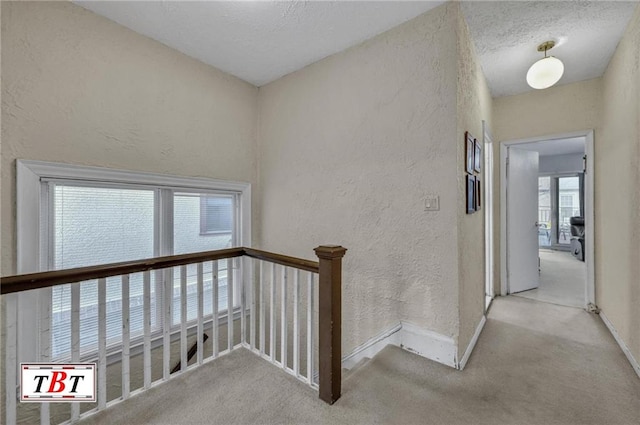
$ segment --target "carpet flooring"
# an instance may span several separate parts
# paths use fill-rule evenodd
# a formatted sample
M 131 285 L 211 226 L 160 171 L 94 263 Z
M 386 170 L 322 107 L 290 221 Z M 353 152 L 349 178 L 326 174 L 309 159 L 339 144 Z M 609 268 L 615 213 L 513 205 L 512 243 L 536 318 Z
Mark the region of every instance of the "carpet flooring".
M 332 407 L 322 403 L 312 389 L 246 350 L 241 349 L 86 419 L 83 424 L 514 424 L 522 425 L 547 424 L 620 424 L 631 425 L 640 423 L 640 381 L 598 316 L 582 310 L 513 297 L 495 299 L 490 310 L 485 328 L 464 371 L 458 371 L 390 345 L 343 380 L 343 396 Z
M 521 292 L 513 295 L 561 305 L 583 308 L 586 306 L 585 297 L 586 273 L 586 266 L 584 262 L 578 260 L 572 256 L 570 252 L 546 250 L 539 250 L 540 264 L 540 273 L 539 288 Z

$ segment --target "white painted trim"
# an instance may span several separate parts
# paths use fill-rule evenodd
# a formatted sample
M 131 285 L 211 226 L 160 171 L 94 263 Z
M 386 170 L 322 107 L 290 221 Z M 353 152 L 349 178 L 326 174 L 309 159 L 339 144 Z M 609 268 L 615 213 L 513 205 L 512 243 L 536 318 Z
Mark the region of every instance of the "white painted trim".
M 595 190 L 595 178 L 594 174 L 595 166 L 595 160 L 594 131 L 590 130 L 586 135 L 585 153 L 587 156 L 587 165 L 584 179 L 585 209 L 585 260 L 587 268 L 586 300 L 587 306 L 591 303 L 596 305 L 595 284 L 595 208 L 594 202 Z
M 585 137 L 585 153 L 587 157 L 587 169 L 585 175 L 585 261 L 587 268 L 587 277 L 585 287 L 585 308 L 591 303 L 596 304 L 595 295 L 595 244 L 594 193 L 595 171 L 594 162 L 594 129 L 585 130 L 552 135 L 506 141 L 500 144 L 500 222 L 501 233 L 500 238 L 501 243 L 500 247 L 501 295 L 507 295 L 508 281 L 507 271 L 506 220 L 506 187 L 507 183 L 506 166 L 507 147 L 519 144 L 579 137 Z
M 460 371 L 464 369 L 469 359 L 481 333 L 486 323 L 486 316 L 483 315 L 476 329 L 474 334 L 465 351 L 457 367 Z
M 401 322 L 402 326 L 401 337 L 401 348 L 419 355 L 446 365 L 455 368 L 457 367 L 457 343 L 451 338 L 429 330 L 423 329 L 413 324 L 406 322 Z
M 40 222 L 41 202 L 40 177 L 30 168 L 19 159 L 16 163 L 16 182 L 17 186 L 16 199 L 17 214 L 16 219 L 17 231 L 16 243 L 17 249 L 16 262 L 17 274 L 23 274 L 41 271 L 41 258 L 42 254 Z M 31 362 L 39 360 L 37 355 L 40 351 L 39 342 L 40 329 L 38 320 L 33 319 L 40 317 L 40 301 L 43 291 L 27 291 L 17 294 L 18 312 L 17 333 L 20 337 L 17 355 L 18 362 Z
M 18 162 L 40 177 L 52 179 L 66 179 L 96 181 L 118 183 L 133 183 L 143 185 L 161 186 L 169 188 L 189 188 L 208 189 L 213 186 L 222 190 L 237 191 L 242 191 L 251 184 L 247 183 L 199 177 L 186 177 L 156 173 L 122 170 L 91 166 L 28 160 L 18 160 Z
M 616 330 L 613 325 L 602 311 L 600 311 L 599 315 L 606 326 L 620 347 L 630 363 L 636 373 L 640 378 L 640 365 Z
M 507 259 L 507 222 L 506 218 L 507 180 L 507 175 L 506 162 L 508 151 L 508 146 L 501 142 L 500 147 L 500 295 L 505 296 L 508 294 Z
M 393 345 L 418 355 L 454 368 L 458 367 L 457 358 L 457 345 L 453 339 L 435 332 L 421 328 L 414 324 L 402 321 L 400 323 L 370 339 L 370 340 L 357 347 L 349 354 L 343 357 L 342 362 L 342 367 L 347 369 L 351 368 L 363 359 L 368 358 L 372 358 L 385 347 L 388 345 Z
M 484 160 L 484 186 L 483 190 L 484 216 L 485 226 L 484 230 L 485 250 L 485 313 L 487 312 L 490 302 L 495 296 L 495 291 L 493 279 L 494 275 L 494 220 L 493 201 L 494 193 L 493 189 L 494 175 L 494 160 L 493 141 L 487 121 L 483 120 L 483 148 L 485 157 Z
M 390 344 L 397 346 L 400 346 L 399 332 L 402 328 L 402 324 L 398 323 L 397 325 L 379 334 L 357 347 L 349 354 L 342 357 L 342 368 L 350 369 L 365 358 L 372 358 L 385 347 Z

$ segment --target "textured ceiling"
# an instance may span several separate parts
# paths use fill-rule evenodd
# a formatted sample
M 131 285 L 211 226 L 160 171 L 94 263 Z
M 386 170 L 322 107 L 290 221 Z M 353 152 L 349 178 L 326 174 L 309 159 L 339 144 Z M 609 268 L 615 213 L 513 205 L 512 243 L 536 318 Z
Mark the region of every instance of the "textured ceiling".
M 411 2 L 373 1 L 310 2 L 306 1 L 195 1 L 74 1 L 74 3 L 224 71 L 251 83 L 260 86 L 330 55 L 358 44 L 431 9 L 444 1 L 415 1 Z
M 357 44 L 438 6 L 442 1 L 224 1 L 74 1 L 79 5 L 255 85 L 260 86 L 330 55 Z M 601 76 L 638 2 L 606 1 L 477 1 L 463 2 L 463 10 L 493 97 L 520 93 L 531 90 L 526 84 L 525 77 L 528 67 L 542 56 L 535 48 L 545 40 L 555 40 L 558 46 L 551 52 L 565 63 L 565 74 L 558 84 L 574 82 Z
M 556 40 L 556 46 L 548 53 L 561 59 L 565 66 L 565 73 L 558 84 L 564 84 L 598 77 L 603 74 L 638 2 L 600 1 L 591 2 L 581 1 L 501 1 L 497 2 L 474 1 L 463 3 L 463 11 L 493 97 L 516 94 L 532 90 L 526 83 L 526 73 L 531 64 L 544 56 L 537 51 L 537 46 L 547 40 Z

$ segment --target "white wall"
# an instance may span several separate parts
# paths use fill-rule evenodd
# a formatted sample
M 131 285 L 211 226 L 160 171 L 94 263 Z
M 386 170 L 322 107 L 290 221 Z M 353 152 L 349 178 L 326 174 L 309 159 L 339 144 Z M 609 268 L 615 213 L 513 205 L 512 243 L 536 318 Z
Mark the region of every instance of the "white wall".
M 344 260 L 343 313 L 343 353 L 348 353 L 356 346 L 403 319 L 446 336 L 456 337 L 458 330 L 458 237 L 457 233 L 458 185 L 456 114 L 457 42 L 458 4 L 448 3 L 359 45 L 304 68 L 260 89 L 259 178 L 263 225 L 260 240 L 265 248 L 313 259 L 311 248 L 324 243 L 340 244 L 349 249 Z M 427 194 L 440 195 L 440 212 L 424 212 L 424 201 Z
M 549 155 L 541 156 L 539 158 L 539 173 L 542 174 L 574 173 L 579 173 L 583 172 L 583 159 L 584 153 L 579 153 L 577 154 Z
M 257 113 L 257 88 L 138 34 L 69 2 L 2 2 L 2 121 L 2 272 L 6 275 L 15 273 L 15 159 L 34 159 L 190 176 L 197 176 L 256 183 L 257 170 L 255 152 Z
M 458 232 L 459 298 L 459 318 L 458 359 L 461 359 L 484 313 L 485 292 L 484 227 L 484 208 L 471 215 L 466 214 L 466 178 L 465 169 L 466 157 L 465 132 L 468 131 L 481 142 L 483 138 L 483 119 L 491 128 L 492 118 L 492 99 L 464 18 L 460 12 L 457 20 L 458 36 L 457 130 L 456 138 L 457 152 L 457 165 L 456 169 L 458 198 L 457 215 Z M 484 185 L 484 171 L 476 174 Z
M 596 127 L 600 121 L 602 80 L 600 78 L 580 82 L 556 86 L 543 90 L 535 90 L 517 95 L 494 98 L 493 109 L 494 124 L 493 128 L 495 140 L 500 142 L 591 129 Z M 496 144 L 496 157 L 499 158 L 499 145 Z
M 640 174 L 640 5 L 636 10 L 603 77 L 603 99 L 602 130 L 595 142 L 596 152 L 596 195 L 595 199 L 596 217 L 596 299 L 599 306 L 610 321 L 637 361 L 640 361 L 640 193 L 638 186 Z

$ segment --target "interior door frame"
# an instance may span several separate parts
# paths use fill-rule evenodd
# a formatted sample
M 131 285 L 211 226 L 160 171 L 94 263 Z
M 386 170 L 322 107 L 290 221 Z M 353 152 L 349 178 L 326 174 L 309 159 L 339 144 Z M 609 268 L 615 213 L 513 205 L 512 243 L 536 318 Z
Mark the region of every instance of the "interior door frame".
M 506 296 L 508 287 L 507 258 L 508 248 L 507 244 L 506 201 L 506 190 L 508 182 L 506 172 L 506 163 L 508 147 L 520 144 L 543 141 L 549 141 L 568 138 L 585 137 L 585 144 L 586 164 L 584 177 L 585 233 L 585 261 L 587 269 L 587 277 L 585 287 L 585 309 L 591 304 L 595 305 L 595 260 L 594 237 L 595 231 L 594 208 L 594 129 L 521 139 L 510 140 L 500 143 L 500 295 Z
M 494 216 L 493 205 L 494 168 L 493 139 L 487 122 L 483 120 L 483 141 L 484 163 L 484 209 L 485 231 L 485 315 L 488 310 L 492 301 L 495 296 L 494 283 Z

